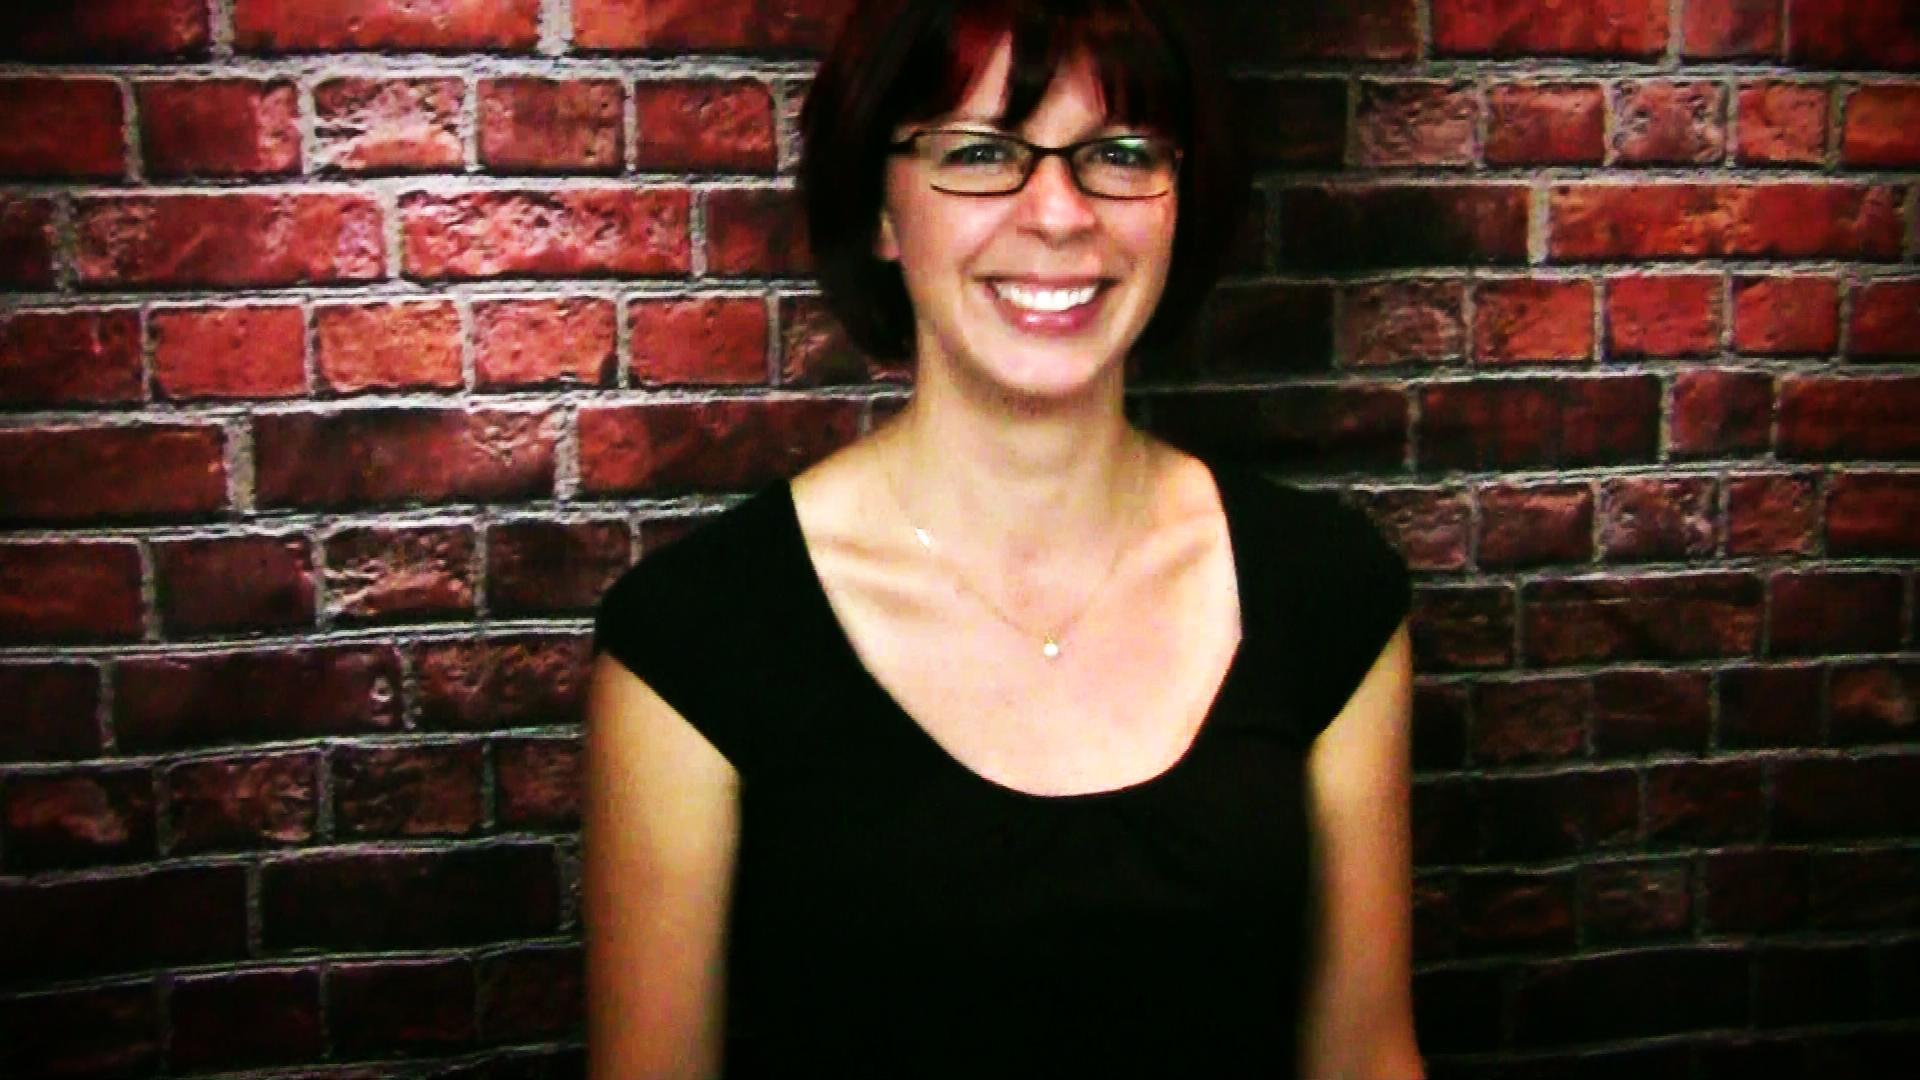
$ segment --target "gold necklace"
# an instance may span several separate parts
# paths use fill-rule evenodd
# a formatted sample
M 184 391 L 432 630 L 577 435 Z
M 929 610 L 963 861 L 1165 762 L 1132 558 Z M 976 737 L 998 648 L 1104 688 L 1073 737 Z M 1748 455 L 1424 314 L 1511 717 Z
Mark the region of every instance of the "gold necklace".
M 982 603 L 996 618 L 1025 637 L 1039 638 L 1041 656 L 1051 662 L 1062 654 L 1066 637 L 1099 596 L 1116 572 L 1129 545 L 1126 536 L 1116 545 L 1114 553 L 1103 574 L 1079 605 L 1052 631 L 1039 632 L 1006 612 L 994 598 L 973 583 L 954 560 L 942 557 L 932 533 L 915 522 L 893 470 L 883 467 L 890 495 L 921 548 L 930 556 L 945 562 L 955 584 Z M 1145 501 L 1139 497 L 1144 491 L 1149 465 L 1146 457 L 1152 452 L 1143 443 L 1142 458 L 1136 479 L 1134 504 L 1137 517 Z

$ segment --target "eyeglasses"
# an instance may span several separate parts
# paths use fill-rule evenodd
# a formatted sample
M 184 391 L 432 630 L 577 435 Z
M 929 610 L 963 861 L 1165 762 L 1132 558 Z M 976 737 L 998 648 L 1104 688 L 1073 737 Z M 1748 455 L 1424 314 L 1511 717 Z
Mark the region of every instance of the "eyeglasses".
M 945 193 L 973 196 L 1011 195 L 1023 188 L 1043 158 L 1057 155 L 1065 159 L 1077 188 L 1086 195 L 1112 199 L 1141 199 L 1162 196 L 1173 188 L 1182 154 L 1169 140 L 1149 135 L 1128 135 L 1094 138 L 1059 147 L 1043 147 L 1009 134 L 957 129 L 919 131 L 888 146 L 891 153 L 911 153 L 932 167 L 931 186 Z

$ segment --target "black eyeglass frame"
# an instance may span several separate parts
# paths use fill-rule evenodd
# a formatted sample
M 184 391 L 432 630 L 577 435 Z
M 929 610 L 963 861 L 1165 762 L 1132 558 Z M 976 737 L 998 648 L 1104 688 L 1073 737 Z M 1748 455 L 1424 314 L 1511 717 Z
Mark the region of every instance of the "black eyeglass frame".
M 1023 190 L 1044 158 L 1060 156 L 1077 190 L 1091 198 L 1127 201 L 1161 198 L 1175 189 L 1183 153 L 1177 146 L 1170 146 L 1172 161 L 1172 177 L 1167 189 L 1149 194 L 1117 195 L 1094 191 L 1087 187 L 1074 164 L 1074 155 L 1089 147 L 1106 143 L 1145 140 L 1163 143 L 1168 141 L 1155 136 L 1131 135 L 1111 135 L 1099 136 L 1056 147 L 1043 146 L 1005 132 L 983 131 L 961 128 L 938 128 L 917 131 L 887 145 L 888 153 L 896 155 L 910 153 L 920 139 L 938 135 L 965 135 L 1003 140 L 1024 148 L 1028 153 L 1026 167 L 1017 184 L 1005 190 L 988 192 L 954 190 L 929 181 L 934 190 L 961 197 L 994 198 L 1015 194 Z

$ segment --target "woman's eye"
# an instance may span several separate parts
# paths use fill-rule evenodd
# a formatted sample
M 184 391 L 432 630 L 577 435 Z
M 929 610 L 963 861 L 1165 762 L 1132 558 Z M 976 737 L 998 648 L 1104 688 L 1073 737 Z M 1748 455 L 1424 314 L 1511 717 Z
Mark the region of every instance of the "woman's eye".
M 978 167 L 1004 165 L 1013 161 L 1015 156 L 1010 146 L 1002 141 L 982 139 L 962 143 L 949 149 L 941 158 L 941 165 L 965 167 Z
M 1157 157 L 1148 143 L 1130 141 L 1113 141 L 1098 144 L 1095 148 L 1095 162 L 1104 166 L 1133 169 L 1154 167 Z

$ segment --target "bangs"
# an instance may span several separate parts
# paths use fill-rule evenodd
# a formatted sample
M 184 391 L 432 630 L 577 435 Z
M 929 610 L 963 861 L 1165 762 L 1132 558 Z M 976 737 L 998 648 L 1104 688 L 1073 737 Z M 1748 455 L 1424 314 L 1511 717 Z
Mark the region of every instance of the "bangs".
M 1004 129 L 1018 128 L 1036 111 L 1054 77 L 1070 62 L 1084 56 L 1091 62 L 1100 94 L 1100 106 L 1109 122 L 1155 131 L 1185 145 L 1193 135 L 1189 118 L 1190 80 L 1180 52 L 1151 17 L 1133 0 L 995 0 L 960 6 L 945 25 L 929 24 L 911 51 L 897 88 L 900 113 L 893 122 L 918 122 L 944 115 L 958 107 L 1002 41 L 1011 36 L 1011 63 L 1001 111 L 994 119 Z

